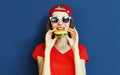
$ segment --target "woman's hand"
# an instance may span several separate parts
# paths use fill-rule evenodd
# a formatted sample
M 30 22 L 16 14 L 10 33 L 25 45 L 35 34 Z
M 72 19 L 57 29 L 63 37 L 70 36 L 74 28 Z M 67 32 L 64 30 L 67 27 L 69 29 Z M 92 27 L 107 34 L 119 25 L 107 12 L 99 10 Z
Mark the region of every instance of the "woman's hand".
M 46 33 L 45 40 L 46 48 L 50 50 L 51 50 L 51 49 L 54 45 L 55 41 L 57 40 L 57 36 L 54 37 L 56 38 L 52 38 L 53 32 L 56 30 L 50 30 Z
M 71 37 L 67 36 L 67 38 L 71 47 L 74 49 L 77 47 L 78 47 L 79 38 L 77 30 L 74 28 L 75 29 L 69 28 L 68 31 L 69 32 Z

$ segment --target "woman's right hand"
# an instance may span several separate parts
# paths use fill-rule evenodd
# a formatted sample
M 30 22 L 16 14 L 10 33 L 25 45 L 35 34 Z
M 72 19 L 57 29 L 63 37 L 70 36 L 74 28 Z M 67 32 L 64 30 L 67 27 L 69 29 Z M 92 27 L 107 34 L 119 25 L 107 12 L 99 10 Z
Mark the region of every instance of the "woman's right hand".
M 52 37 L 53 33 L 56 29 L 54 30 L 49 30 L 46 34 L 45 38 L 45 42 L 47 50 L 49 49 L 49 52 L 54 45 L 56 40 L 57 40 L 57 36 L 56 35 L 53 39 Z

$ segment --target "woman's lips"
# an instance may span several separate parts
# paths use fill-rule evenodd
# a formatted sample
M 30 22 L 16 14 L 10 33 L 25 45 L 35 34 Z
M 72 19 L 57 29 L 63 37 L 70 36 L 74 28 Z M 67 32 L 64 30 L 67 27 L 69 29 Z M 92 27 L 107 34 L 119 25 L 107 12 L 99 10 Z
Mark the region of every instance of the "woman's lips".
M 64 26 L 57 26 L 57 29 L 64 29 L 66 27 Z

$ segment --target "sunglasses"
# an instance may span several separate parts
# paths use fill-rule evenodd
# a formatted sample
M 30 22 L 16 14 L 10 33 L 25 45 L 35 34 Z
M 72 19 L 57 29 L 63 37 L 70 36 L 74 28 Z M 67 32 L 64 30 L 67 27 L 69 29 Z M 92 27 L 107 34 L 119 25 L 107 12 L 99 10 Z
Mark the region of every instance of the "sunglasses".
M 68 23 L 70 21 L 71 17 L 61 17 L 63 18 L 57 17 L 50 17 L 50 21 L 53 23 L 58 23 L 59 19 L 60 20 L 65 23 Z

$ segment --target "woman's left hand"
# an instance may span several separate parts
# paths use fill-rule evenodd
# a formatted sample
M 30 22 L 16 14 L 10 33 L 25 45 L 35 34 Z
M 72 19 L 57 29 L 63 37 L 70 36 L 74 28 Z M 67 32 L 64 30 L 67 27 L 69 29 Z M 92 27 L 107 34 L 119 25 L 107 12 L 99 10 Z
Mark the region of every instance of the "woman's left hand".
M 74 49 L 74 48 L 78 47 L 79 38 L 77 30 L 74 28 L 75 29 L 69 28 L 68 31 L 69 32 L 71 37 L 67 36 L 67 38 L 71 47 Z

